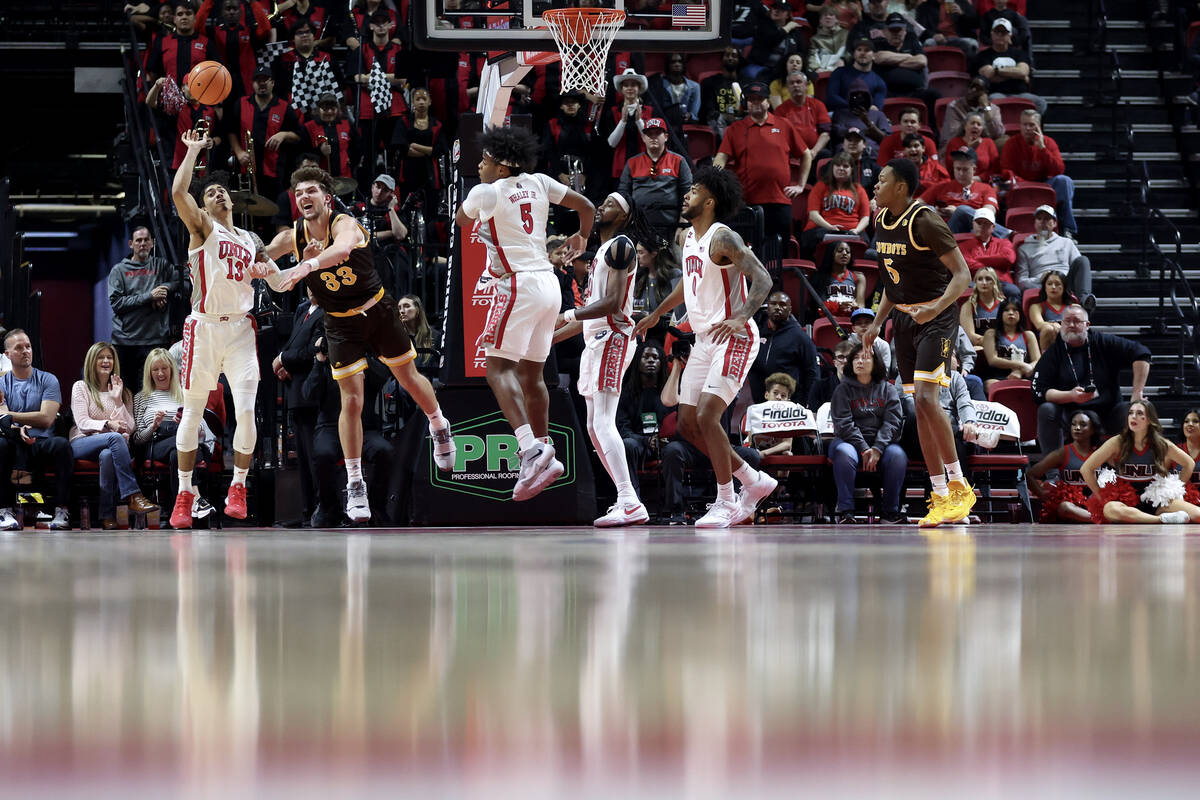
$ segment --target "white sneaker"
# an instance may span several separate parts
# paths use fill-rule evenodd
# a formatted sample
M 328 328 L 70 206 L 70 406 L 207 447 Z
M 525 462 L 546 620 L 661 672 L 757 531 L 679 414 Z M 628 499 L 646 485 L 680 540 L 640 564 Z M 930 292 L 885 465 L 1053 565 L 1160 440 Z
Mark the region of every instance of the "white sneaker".
M 70 530 L 69 512 L 67 508 L 58 506 L 52 519 L 49 523 L 49 530 Z
M 640 524 L 649 521 L 649 513 L 642 502 L 630 503 L 622 503 L 618 502 L 609 508 L 607 513 L 594 521 L 594 527 L 616 527 Z
M 191 512 L 191 516 L 195 519 L 202 519 L 206 518 L 213 512 L 214 508 L 209 502 L 197 493 L 193 500 Z
M 543 442 L 539 442 L 521 454 L 521 469 L 513 493 L 513 501 L 522 501 L 530 499 L 538 494 L 564 473 L 565 467 L 556 459 L 553 445 Z
M 357 481 L 348 485 L 347 490 L 346 512 L 351 521 L 357 523 L 369 521 L 371 515 L 365 482 Z
M 778 480 L 764 472 L 760 472 L 758 479 L 749 484 L 743 485 L 742 489 L 737 498 L 740 517 L 734 521 L 735 525 L 752 518 L 759 503 L 764 499 L 772 494 L 778 486 Z
M 445 428 L 436 430 L 430 426 L 430 434 L 434 443 L 433 453 L 435 463 L 439 470 L 448 472 L 453 469 L 456 456 L 456 446 L 449 424 Z
M 1190 517 L 1187 511 L 1180 510 L 1164 513 L 1158 516 L 1161 524 L 1186 524 L 1190 522 Z
M 0 509 L 0 531 L 13 531 L 20 530 L 20 526 L 10 508 Z
M 706 514 L 695 522 L 695 528 L 728 528 L 733 526 L 741 513 L 741 508 L 736 500 L 732 502 L 718 499 L 709 508 Z

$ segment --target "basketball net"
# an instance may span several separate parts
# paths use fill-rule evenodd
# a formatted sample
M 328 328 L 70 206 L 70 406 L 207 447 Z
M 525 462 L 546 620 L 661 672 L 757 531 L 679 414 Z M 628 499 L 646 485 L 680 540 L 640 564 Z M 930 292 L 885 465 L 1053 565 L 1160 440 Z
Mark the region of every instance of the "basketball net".
M 590 95 L 605 95 L 606 60 L 617 31 L 623 26 L 625 15 L 624 10 L 599 8 L 568 8 L 547 10 L 541 18 L 549 29 L 559 49 L 562 65 L 560 85 L 563 92 L 577 90 Z

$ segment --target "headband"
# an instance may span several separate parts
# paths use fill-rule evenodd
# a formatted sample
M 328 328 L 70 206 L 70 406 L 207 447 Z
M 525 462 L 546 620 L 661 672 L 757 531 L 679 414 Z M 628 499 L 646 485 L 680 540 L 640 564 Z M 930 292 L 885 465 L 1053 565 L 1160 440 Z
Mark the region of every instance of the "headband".
M 614 199 L 617 204 L 619 205 L 626 214 L 630 213 L 631 208 L 628 200 L 619 192 L 611 192 L 606 199 Z
M 508 160 L 499 158 L 494 155 L 489 151 L 484 149 L 483 154 L 498 164 L 506 166 L 512 169 L 519 169 L 520 165 Z

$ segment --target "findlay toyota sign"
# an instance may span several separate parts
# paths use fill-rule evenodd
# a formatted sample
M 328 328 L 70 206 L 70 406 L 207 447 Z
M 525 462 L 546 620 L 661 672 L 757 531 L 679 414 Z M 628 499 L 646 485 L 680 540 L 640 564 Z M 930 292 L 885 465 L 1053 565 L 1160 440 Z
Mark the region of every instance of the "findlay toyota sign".
M 432 448 L 428 449 L 430 482 L 434 486 L 446 490 L 502 502 L 511 500 L 513 488 L 519 472 L 520 460 L 517 439 L 500 410 L 454 424 L 454 438 L 457 449 L 456 459 L 452 473 L 441 473 L 432 461 Z M 572 428 L 550 422 L 548 429 L 557 457 L 564 464 L 565 472 L 546 491 L 575 483 L 577 472 L 575 462 L 575 432 Z

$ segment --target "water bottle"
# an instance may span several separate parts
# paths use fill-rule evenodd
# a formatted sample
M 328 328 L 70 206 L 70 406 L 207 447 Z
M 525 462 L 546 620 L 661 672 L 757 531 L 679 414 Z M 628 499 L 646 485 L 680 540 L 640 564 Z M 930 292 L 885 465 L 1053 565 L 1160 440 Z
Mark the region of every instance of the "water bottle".
M 88 502 L 86 500 L 81 501 L 79 513 L 79 530 L 90 530 L 90 507 Z
M 144 512 L 136 511 L 133 517 L 132 528 L 135 530 L 144 530 L 146 527 L 146 516 Z

